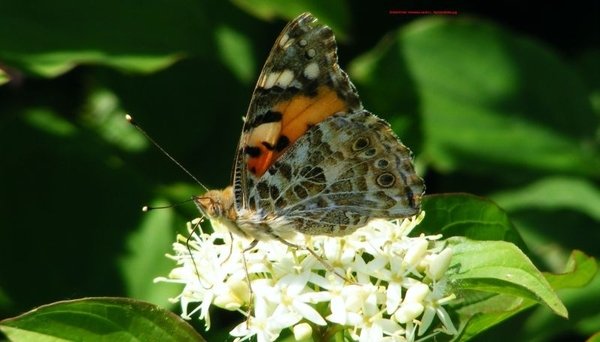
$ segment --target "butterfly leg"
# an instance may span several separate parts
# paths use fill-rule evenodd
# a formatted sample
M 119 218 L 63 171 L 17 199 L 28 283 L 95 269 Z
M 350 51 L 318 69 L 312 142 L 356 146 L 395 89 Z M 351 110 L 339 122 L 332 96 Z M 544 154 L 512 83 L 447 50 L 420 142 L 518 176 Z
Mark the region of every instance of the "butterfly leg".
M 229 243 L 229 253 L 227 257 L 221 264 L 222 267 L 227 261 L 228 261 L 231 256 L 233 252 L 233 242 Z M 229 232 L 230 240 L 231 241 L 233 241 L 233 236 L 232 232 Z
M 245 273 L 246 279 L 248 285 L 249 293 L 249 297 L 248 308 L 246 312 L 246 325 L 249 326 L 252 309 L 253 295 L 253 290 L 251 284 L 250 276 L 249 275 L 245 253 L 249 251 L 255 247 L 258 244 L 259 240 L 255 239 L 247 247 L 242 250 L 242 259 L 244 266 Z
M 203 282 L 201 280 L 200 272 L 198 268 L 197 264 L 193 256 L 193 254 L 190 246 L 190 242 L 193 237 L 196 230 L 199 230 L 200 226 L 204 219 L 204 217 L 203 217 L 196 223 L 195 223 L 191 230 L 186 239 L 186 247 L 190 256 L 200 285 L 206 290 L 208 290 L 212 288 L 212 286 L 208 287 L 208 288 L 204 286 Z

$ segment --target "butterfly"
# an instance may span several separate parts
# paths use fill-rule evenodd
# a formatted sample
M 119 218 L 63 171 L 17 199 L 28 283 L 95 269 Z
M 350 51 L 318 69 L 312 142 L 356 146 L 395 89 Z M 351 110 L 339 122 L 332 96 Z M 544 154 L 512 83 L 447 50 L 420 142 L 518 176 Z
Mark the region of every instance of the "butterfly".
M 257 82 L 244 123 L 233 167 L 232 184 L 222 190 L 213 190 L 192 198 L 203 215 L 226 226 L 232 233 L 253 239 L 253 245 L 262 240 L 276 239 L 284 242 L 295 234 L 337 236 L 350 234 L 376 218 L 392 219 L 410 217 L 420 212 L 421 201 L 425 188 L 424 181 L 415 173 L 411 152 L 392 131 L 389 124 L 363 108 L 356 89 L 337 62 L 337 45 L 332 31 L 328 26 L 317 24 L 311 13 L 304 13 L 289 23 L 276 40 Z

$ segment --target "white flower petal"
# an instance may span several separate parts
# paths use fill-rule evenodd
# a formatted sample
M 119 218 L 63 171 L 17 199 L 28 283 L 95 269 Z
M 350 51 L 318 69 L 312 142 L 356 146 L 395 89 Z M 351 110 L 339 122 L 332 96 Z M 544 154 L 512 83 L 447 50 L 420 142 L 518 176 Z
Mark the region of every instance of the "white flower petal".
M 445 274 L 450 264 L 451 260 L 453 254 L 452 249 L 447 247 L 441 252 L 433 257 L 430 262 L 428 272 L 429 270 L 429 276 L 436 281 L 442 278 Z
M 427 251 L 427 246 L 428 248 L 429 242 L 424 238 L 420 238 L 422 239 L 417 239 L 407 252 L 403 260 L 409 265 L 414 267 L 419 264 L 423 257 Z
M 383 332 L 382 327 L 377 324 L 375 324 L 369 327 L 363 327 L 359 336 L 359 341 L 361 342 L 365 342 L 380 341 L 383 337 Z
M 306 236 L 299 234 L 285 241 L 310 248 L 321 260 L 312 255 L 308 249 L 294 248 L 279 241 L 262 241 L 249 251 L 244 251 L 251 241 L 237 239 L 231 240 L 229 232 L 225 230 L 210 235 L 202 233 L 192 234 L 190 239 L 180 236 L 174 246 L 175 255 L 169 257 L 178 264 L 168 277 L 156 280 L 185 284 L 183 292 L 173 300 L 180 302 L 184 318 L 196 314 L 210 327 L 210 307 L 214 305 L 238 311 L 245 316 L 244 306 L 253 308 L 247 326 L 245 317 L 241 317 L 242 322 L 230 332 L 236 341 L 274 341 L 284 329 L 292 329 L 297 338 L 309 337 L 314 325 L 331 326 L 322 329 L 340 329 L 330 325 L 340 325 L 347 334 L 363 341 L 414 341 L 417 331 L 422 335 L 434 329 L 456 334 L 456 330 L 443 306 L 454 298 L 447 283 L 446 273 L 452 253 L 450 249 L 439 252 L 428 250 L 429 242 L 442 236 L 422 236 L 414 238 L 406 236 L 423 218 L 423 213 L 417 217 L 397 222 L 377 220 L 349 235 L 342 237 Z
M 312 332 L 313 332 L 312 328 L 309 324 L 305 323 L 296 324 L 293 328 L 294 337 L 296 341 L 308 340 L 312 336 Z
M 427 285 L 420 283 L 412 286 L 408 289 L 406 294 L 405 297 L 404 303 L 418 303 L 422 302 L 431 291 Z
M 386 313 L 389 315 L 396 311 L 400 304 L 402 300 L 402 288 L 401 284 L 393 282 L 389 284 L 386 292 Z
M 431 306 L 426 306 L 423 315 L 421 319 L 421 323 L 418 329 L 418 333 L 417 334 L 418 336 L 422 336 L 427 330 L 431 324 L 435 315 L 435 309 Z
M 300 314 L 301 316 L 314 323 L 318 325 L 322 325 L 323 327 L 326 323 L 322 316 L 312 307 L 307 304 L 300 302 L 295 302 L 293 306 L 294 310 Z
M 455 328 L 453 323 L 451 320 L 450 316 L 445 309 L 441 306 L 439 306 L 436 311 L 437 315 L 440 319 L 444 326 L 448 334 L 455 335 L 459 334 L 458 333 L 457 329 Z
M 425 308 L 422 303 L 414 302 L 406 303 L 401 306 L 394 314 L 395 319 L 400 323 L 406 323 L 410 322 L 418 317 L 423 312 Z
M 328 320 L 328 321 L 342 325 L 347 325 L 347 313 L 344 300 L 341 296 L 336 296 L 331 299 L 330 305 L 331 309 L 331 314 L 325 318 Z

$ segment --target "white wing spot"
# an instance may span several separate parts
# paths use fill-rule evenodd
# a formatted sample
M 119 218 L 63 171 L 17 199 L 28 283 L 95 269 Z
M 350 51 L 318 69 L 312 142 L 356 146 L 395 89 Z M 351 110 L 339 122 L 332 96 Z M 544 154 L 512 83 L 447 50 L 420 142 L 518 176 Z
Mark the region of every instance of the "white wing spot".
M 291 70 L 287 69 L 280 73 L 276 83 L 276 85 L 282 88 L 287 88 L 294 79 L 294 74 Z
M 269 89 L 273 87 L 278 78 L 280 74 L 278 73 L 271 73 L 261 79 L 260 85 L 265 89 Z
M 319 67 L 317 63 L 315 62 L 308 64 L 304 69 L 304 76 L 309 79 L 312 80 L 317 78 L 319 74 Z
M 306 51 L 307 56 L 310 58 L 314 58 L 316 55 L 316 50 L 311 48 Z
M 281 47 L 285 50 L 286 49 L 295 42 L 295 38 L 293 38 L 289 39 L 286 43 L 285 46 Z
M 302 47 L 306 46 L 308 43 L 309 42 L 305 39 L 302 39 L 299 41 L 299 45 Z
M 291 70 L 287 69 L 280 72 L 273 72 L 268 74 L 260 79 L 258 86 L 259 86 L 265 89 L 269 89 L 273 87 L 273 86 L 277 86 L 282 88 L 286 88 L 290 86 L 290 85 L 294 80 L 294 74 Z
M 284 34 L 281 38 L 279 42 L 279 46 L 283 48 L 283 47 L 289 39 L 289 35 L 288 34 Z

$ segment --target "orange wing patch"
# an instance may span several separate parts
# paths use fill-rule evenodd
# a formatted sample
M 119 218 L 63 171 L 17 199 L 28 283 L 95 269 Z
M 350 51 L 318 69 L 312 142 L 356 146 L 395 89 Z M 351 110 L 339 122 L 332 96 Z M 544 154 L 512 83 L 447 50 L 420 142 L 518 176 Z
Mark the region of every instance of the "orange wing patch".
M 349 107 L 330 87 L 322 86 L 317 89 L 317 94 L 313 96 L 298 95 L 287 101 L 278 103 L 273 109 L 270 120 L 255 127 L 248 135 L 245 141 L 248 167 L 249 171 L 256 177 L 261 177 L 267 170 L 285 151 L 292 144 L 312 126 L 317 124 L 333 114 L 348 111 Z

